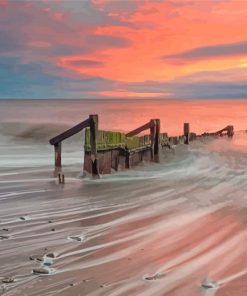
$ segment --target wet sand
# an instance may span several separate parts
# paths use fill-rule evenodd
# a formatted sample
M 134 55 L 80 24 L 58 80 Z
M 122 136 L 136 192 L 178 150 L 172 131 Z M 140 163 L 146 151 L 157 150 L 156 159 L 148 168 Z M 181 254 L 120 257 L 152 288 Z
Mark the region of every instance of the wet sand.
M 172 135 L 180 135 L 184 122 L 190 122 L 192 130 L 199 133 L 216 130 L 232 123 L 237 131 L 246 129 L 246 100 L 190 101 L 144 100 L 47 101 L 4 101 L 0 103 L 0 295 L 42 295 L 136 296 L 164 296 L 247 296 L 247 171 L 247 133 L 240 132 L 230 141 L 226 139 L 194 143 L 187 147 L 183 145 L 176 147 L 175 152 L 167 151 L 162 155 L 160 164 L 143 164 L 134 169 L 104 176 L 99 180 L 81 179 L 83 156 L 83 133 L 63 143 L 62 158 L 65 185 L 58 184 L 58 180 L 53 178 L 54 150 L 48 143 L 48 139 L 67 128 L 83 120 L 91 113 L 98 113 L 100 117 L 100 128 L 128 131 L 155 117 L 162 120 L 161 130 Z M 206 288 L 201 285 L 209 285 L 213 288 Z M 42 275 L 37 272 L 48 273 Z
M 232 142 L 221 138 L 208 143 L 200 142 L 194 143 L 188 147 L 183 145 L 176 147 L 175 154 L 168 151 L 162 155 L 160 164 L 146 164 L 129 171 L 125 171 L 106 176 L 99 180 L 79 179 L 80 165 L 65 166 L 66 184 L 61 186 L 52 176 L 52 166 L 18 167 L 0 169 L 0 237 L 0 260 L 1 264 L 0 281 L 7 277 L 13 277 L 14 283 L 0 283 L 0 293 L 4 295 L 105 295 L 109 296 L 124 295 L 170 295 L 243 296 L 247 295 L 247 193 L 246 153 L 244 148 L 247 138 L 246 133 L 239 133 Z M 217 289 L 208 289 L 200 286 L 205 278 L 218 282 Z M 33 269 L 46 268 L 48 275 L 33 275 Z M 47 157 L 49 152 L 41 149 L 40 158 Z M 69 150 L 66 155 L 70 155 L 72 162 L 75 155 Z M 39 259 L 30 260 L 30 256 L 38 255 Z M 45 257 L 52 252 L 55 258 Z M 24 151 L 20 143 L 19 150 Z

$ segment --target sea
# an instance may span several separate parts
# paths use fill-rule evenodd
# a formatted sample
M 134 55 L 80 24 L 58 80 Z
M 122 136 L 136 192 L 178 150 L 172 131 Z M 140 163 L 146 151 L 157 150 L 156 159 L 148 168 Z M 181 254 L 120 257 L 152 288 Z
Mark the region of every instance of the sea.
M 247 296 L 247 99 L 195 100 L 133 99 L 45 100 L 0 100 L 0 295 L 32 295 L 133 296 Z M 184 122 L 189 122 L 191 131 L 198 134 L 217 131 L 228 125 L 234 125 L 234 138 L 221 137 L 212 139 L 200 139 L 187 145 L 181 144 L 170 150 L 166 149 L 160 151 L 160 163 L 143 163 L 131 169 L 104 175 L 99 179 L 83 178 L 84 131 L 62 142 L 62 162 L 65 184 L 59 184 L 54 174 L 54 149 L 49 143 L 49 139 L 88 118 L 89 114 L 99 114 L 99 129 L 128 132 L 156 117 L 161 120 L 161 132 L 166 132 L 171 136 L 182 135 Z

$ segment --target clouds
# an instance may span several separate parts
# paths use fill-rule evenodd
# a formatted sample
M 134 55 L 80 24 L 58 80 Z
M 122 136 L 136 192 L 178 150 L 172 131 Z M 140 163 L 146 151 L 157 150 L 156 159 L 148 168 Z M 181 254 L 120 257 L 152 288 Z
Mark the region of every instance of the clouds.
M 243 97 L 246 91 L 245 85 L 246 77 L 245 70 L 247 66 L 247 46 L 246 35 L 243 27 L 247 26 L 246 12 L 247 2 L 227 1 L 167 1 L 86 0 L 28 1 L 6 0 L 1 2 L 0 11 L 0 75 L 4 86 L 0 90 L 0 98 L 22 97 L 35 98 L 47 97 L 56 98 L 66 97 L 77 98 L 94 98 L 118 96 L 129 97 L 167 97 L 174 98 L 203 97 L 210 98 L 228 96 Z M 227 11 L 227 18 L 224 17 L 223 11 Z M 238 22 L 234 19 L 237 14 Z
M 75 60 L 68 61 L 68 62 L 71 66 L 86 67 L 101 67 L 105 65 L 100 61 L 90 60 L 77 59 Z
M 109 81 L 99 77 L 90 77 L 86 76 L 82 77 L 69 77 L 69 75 L 63 76 L 59 75 L 60 68 L 46 64 L 41 65 L 37 63 L 32 63 L 24 64 L 17 58 L 8 58 L 0 58 L 0 75 L 1 85 L 0 98 L 11 98 L 15 99 L 22 98 L 82 98 L 98 97 L 89 94 L 96 89 L 99 91 L 105 91 L 113 87 L 114 81 Z M 48 66 L 49 71 L 46 70 Z M 51 67 L 55 67 L 52 70 Z
M 184 60 L 203 59 L 215 58 L 229 56 L 247 55 L 247 41 L 241 41 L 243 42 L 225 44 L 221 44 L 202 47 L 195 48 L 190 50 L 169 55 L 165 55 L 161 57 L 166 60 L 180 59 Z
M 11 52 L 22 49 L 24 46 L 24 45 L 21 39 L 21 36 L 20 36 L 14 32 L 9 32 L 6 30 L 0 29 L 0 45 L 1 43 L 0 49 L 0 53 L 2 53 L 2 54 Z

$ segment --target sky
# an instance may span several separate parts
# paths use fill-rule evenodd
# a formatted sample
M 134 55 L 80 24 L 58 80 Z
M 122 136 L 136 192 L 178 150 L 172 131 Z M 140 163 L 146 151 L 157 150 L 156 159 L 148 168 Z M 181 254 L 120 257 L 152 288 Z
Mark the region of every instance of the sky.
M 168 98 L 198 99 L 247 98 L 247 0 L 141 0 L 34 0 L 30 1 L 20 0 L 0 0 L 0 99 L 37 98 L 61 98 L 72 99 L 87 98 L 91 99 L 104 98 Z

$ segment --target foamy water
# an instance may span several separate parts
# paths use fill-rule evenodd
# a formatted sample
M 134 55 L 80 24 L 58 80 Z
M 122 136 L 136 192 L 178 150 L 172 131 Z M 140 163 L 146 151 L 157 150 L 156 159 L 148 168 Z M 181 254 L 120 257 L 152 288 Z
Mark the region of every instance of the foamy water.
M 60 126 L 51 122 L 51 129 L 41 128 L 43 120 L 47 125 L 47 114 L 35 121 L 30 117 L 17 118 L 21 123 L 17 129 L 15 120 L 3 119 L 0 146 L 0 278 L 13 277 L 14 283 L 0 283 L 0 294 L 9 295 L 143 295 L 157 295 L 194 296 L 198 295 L 243 296 L 247 295 L 247 229 L 246 225 L 247 203 L 247 133 L 238 131 L 232 140 L 222 138 L 210 141 L 195 142 L 189 146 L 181 145 L 176 147 L 175 153 L 164 151 L 161 156 L 161 163 L 140 165 L 134 169 L 103 176 L 100 180 L 81 179 L 79 176 L 82 169 L 83 153 L 83 136 L 79 135 L 75 140 L 67 142 L 63 148 L 63 160 L 66 184 L 61 186 L 53 176 L 53 149 L 39 137 L 41 129 L 44 138 L 49 138 Z M 39 267 L 47 270 L 48 275 L 36 275 L 31 272 Z M 205 280 L 212 284 L 214 288 L 206 288 L 201 286 Z M 37 106 L 33 106 L 33 115 L 38 113 Z M 67 105 L 68 113 L 79 114 L 72 110 Z M 64 111 L 63 106 L 56 109 L 58 113 Z M 48 253 L 53 253 L 55 258 L 49 258 Z M 242 127 L 242 118 L 236 125 Z M 119 115 L 123 110 L 114 108 Z M 131 110 L 132 106 L 125 106 L 126 110 Z M 60 127 L 69 123 L 65 120 Z M 33 261 L 28 258 L 37 255 Z M 37 133 L 37 120 L 40 128 Z M 144 113 L 143 118 L 151 115 Z M 210 122 L 205 122 L 210 129 Z M 111 107 L 105 103 L 107 110 Z M 50 108 L 54 108 L 52 101 Z

